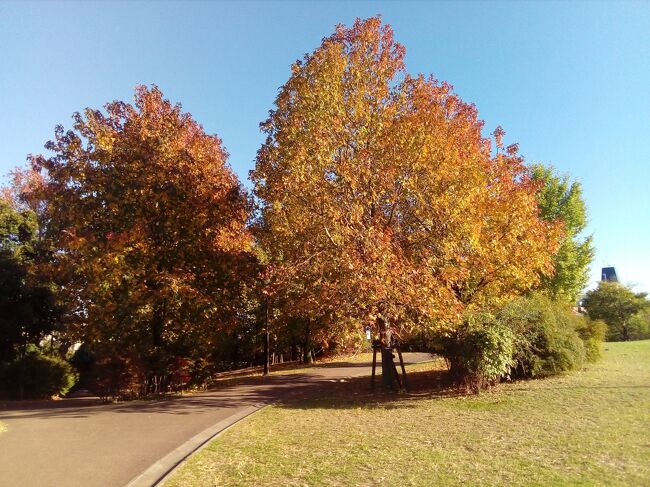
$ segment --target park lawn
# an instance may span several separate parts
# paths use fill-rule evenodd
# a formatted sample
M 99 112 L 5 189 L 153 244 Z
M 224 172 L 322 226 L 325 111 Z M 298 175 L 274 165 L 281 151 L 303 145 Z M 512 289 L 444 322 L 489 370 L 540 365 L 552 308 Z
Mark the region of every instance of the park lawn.
M 650 341 L 605 344 L 604 358 L 581 371 L 553 378 L 502 384 L 488 392 L 472 396 L 459 396 L 446 389 L 423 390 L 403 396 L 369 395 L 366 381 L 337 384 L 316 399 L 294 400 L 266 408 L 236 425 L 188 460 L 164 486 L 291 485 L 585 485 L 650 485 Z M 413 373 L 414 383 L 423 378 L 436 382 L 421 371 Z M 434 361 L 428 367 L 440 366 Z

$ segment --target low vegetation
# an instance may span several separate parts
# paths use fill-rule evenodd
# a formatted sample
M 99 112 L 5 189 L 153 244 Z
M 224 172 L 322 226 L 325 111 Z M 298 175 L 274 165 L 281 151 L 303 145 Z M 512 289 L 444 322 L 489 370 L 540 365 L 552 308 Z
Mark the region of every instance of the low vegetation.
M 46 355 L 34 348 L 8 364 L 0 364 L 0 396 L 4 396 L 22 399 L 33 399 L 48 398 L 54 396 L 64 396 L 76 382 L 78 375 L 67 361 L 58 357 Z
M 606 327 L 605 322 L 592 320 L 577 313 L 567 304 L 553 300 L 541 293 L 534 293 L 528 296 L 516 298 L 494 313 L 482 312 L 465 315 L 462 326 L 451 332 L 435 332 L 431 334 L 423 334 L 413 343 L 415 347 L 425 348 L 446 358 L 450 367 L 451 376 L 456 382 L 476 391 L 505 378 L 518 379 L 545 377 L 580 368 L 587 361 L 594 361 L 599 358 Z
M 415 392 L 401 396 L 372 396 L 367 393 L 367 380 L 337 384 L 317 398 L 296 400 L 267 408 L 228 431 L 191 459 L 167 482 L 166 486 L 249 485 L 459 485 L 650 485 L 650 451 L 646 434 L 650 423 L 650 341 L 606 344 L 602 360 L 578 372 L 539 380 L 505 383 L 479 395 L 459 396 L 449 389 L 424 390 L 422 385 L 435 383 L 442 375 L 430 365 L 411 368 Z

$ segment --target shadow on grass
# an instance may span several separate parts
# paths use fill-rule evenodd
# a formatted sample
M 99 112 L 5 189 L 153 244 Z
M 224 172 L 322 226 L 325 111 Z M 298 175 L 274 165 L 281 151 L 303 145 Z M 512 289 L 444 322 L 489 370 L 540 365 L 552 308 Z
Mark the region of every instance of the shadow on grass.
M 424 399 L 429 399 L 455 397 L 467 395 L 467 390 L 459 387 L 452 382 L 447 369 L 436 369 L 423 371 L 407 372 L 408 391 L 400 393 L 388 392 L 382 389 L 381 374 L 375 378 L 375 390 L 371 390 L 371 377 L 359 377 L 321 384 L 317 391 L 308 391 L 293 394 L 278 403 L 278 407 L 290 409 L 331 409 L 370 408 L 395 409 L 400 408 L 416 407 L 415 402 Z

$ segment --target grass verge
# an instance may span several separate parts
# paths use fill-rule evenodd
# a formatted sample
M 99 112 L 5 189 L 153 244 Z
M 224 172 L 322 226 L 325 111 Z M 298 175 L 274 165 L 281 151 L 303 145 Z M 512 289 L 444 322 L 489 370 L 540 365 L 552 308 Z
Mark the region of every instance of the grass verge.
M 602 360 L 579 372 L 549 379 L 502 384 L 493 390 L 476 396 L 458 396 L 452 391 L 431 385 L 442 385 L 438 362 L 417 366 L 411 376 L 414 392 L 404 396 L 372 395 L 367 392 L 367 379 L 335 384 L 321 392 L 318 398 L 292 400 L 267 408 L 228 431 L 191 459 L 169 479 L 165 486 L 263 485 L 471 485 L 650 485 L 650 341 L 624 343 L 608 343 Z

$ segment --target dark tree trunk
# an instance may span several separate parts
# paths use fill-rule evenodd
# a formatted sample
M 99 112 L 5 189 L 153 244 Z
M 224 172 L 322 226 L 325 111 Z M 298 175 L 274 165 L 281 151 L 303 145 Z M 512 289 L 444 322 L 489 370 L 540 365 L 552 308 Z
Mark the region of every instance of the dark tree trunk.
M 303 363 L 313 363 L 313 357 L 311 348 L 310 337 L 310 325 L 311 319 L 307 319 L 305 327 L 304 343 L 303 350 Z
M 20 364 L 19 381 L 18 379 L 19 386 L 19 390 L 18 399 L 23 400 L 25 396 L 25 363 L 27 343 L 26 340 L 20 346 L 21 351 L 20 352 L 20 360 L 21 358 Z
M 162 338 L 164 323 L 164 305 L 161 303 L 157 303 L 154 308 L 151 325 L 152 341 L 153 347 L 158 347 L 162 346 L 163 342 Z
M 629 334 L 629 330 L 626 322 L 623 325 L 623 340 L 625 341 L 629 341 L 630 339 Z
M 383 317 L 379 316 L 376 320 L 377 326 L 380 334 L 381 352 L 382 378 L 382 382 L 384 389 L 391 391 L 396 391 L 399 389 L 399 385 L 393 353 L 392 346 L 392 335 L 391 330 Z
M 264 350 L 264 364 L 263 375 L 265 376 L 269 375 L 270 345 L 269 320 L 269 305 L 268 300 L 265 303 L 265 315 L 264 336 L 263 340 Z
M 235 333 L 233 343 L 233 348 L 231 356 L 231 360 L 235 368 L 237 368 L 237 365 L 239 361 L 240 356 L 239 349 L 239 343 L 240 343 L 239 339 Z

